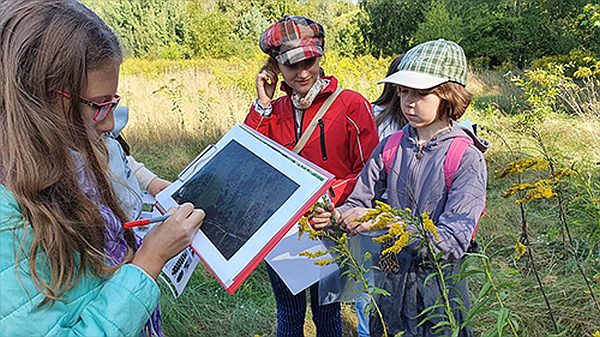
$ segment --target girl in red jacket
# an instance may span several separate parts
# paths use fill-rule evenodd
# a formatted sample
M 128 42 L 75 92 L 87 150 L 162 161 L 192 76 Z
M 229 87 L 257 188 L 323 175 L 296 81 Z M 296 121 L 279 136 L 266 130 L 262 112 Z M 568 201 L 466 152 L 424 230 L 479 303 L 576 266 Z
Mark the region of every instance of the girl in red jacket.
M 272 25 L 260 36 L 260 48 L 271 57 L 256 78 L 257 98 L 246 118 L 245 123 L 335 175 L 336 181 L 333 190 L 334 203 L 343 203 L 354 187 L 358 175 L 378 142 L 377 130 L 372 116 L 370 103 L 359 93 L 349 90 L 338 90 L 338 80 L 332 76 L 323 76 L 320 62 L 324 47 L 324 29 L 319 23 L 306 17 L 287 16 Z M 277 336 L 302 336 L 306 306 L 306 296 L 304 291 L 294 296 L 275 272 L 267 265 L 268 271 L 275 294 L 278 312 Z M 310 287 L 313 320 L 317 328 L 317 336 L 341 336 L 340 303 L 318 305 L 318 283 Z M 281 89 L 286 95 L 273 100 L 280 73 L 283 79 Z M 319 110 L 331 95 L 336 95 L 331 105 L 322 116 L 317 115 Z M 317 125 L 313 130 L 308 129 L 311 123 Z

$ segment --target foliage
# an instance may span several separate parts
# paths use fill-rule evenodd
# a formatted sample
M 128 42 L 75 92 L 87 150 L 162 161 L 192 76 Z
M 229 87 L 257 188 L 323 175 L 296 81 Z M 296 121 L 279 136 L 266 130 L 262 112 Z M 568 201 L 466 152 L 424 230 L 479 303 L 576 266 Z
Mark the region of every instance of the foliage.
M 522 97 L 525 104 L 521 115 L 524 121 L 528 123 L 534 120 L 538 120 L 553 112 L 570 113 L 586 118 L 596 119 L 600 118 L 600 61 L 590 57 L 586 57 L 582 66 L 576 66 L 574 61 L 566 64 L 562 63 L 547 62 L 542 66 L 526 70 L 522 76 L 514 76 L 512 79 L 518 89 L 522 89 Z M 567 73 L 571 73 L 575 78 L 568 76 Z
M 189 32 L 190 38 L 190 48 L 194 56 L 204 58 L 226 58 L 235 55 L 242 54 L 244 45 L 240 43 L 239 37 L 234 33 L 233 24 L 222 11 L 210 10 L 198 3 L 194 3 L 189 6 L 190 22 L 190 28 Z
M 246 57 L 258 53 L 257 42 L 259 36 L 265 28 L 287 14 L 308 16 L 322 23 L 327 33 L 327 52 L 344 56 L 353 56 L 371 54 L 375 56 L 396 56 L 420 42 L 441 37 L 461 43 L 469 59 L 475 59 L 479 65 L 495 67 L 504 64 L 513 64 L 523 67 L 541 57 L 568 55 L 572 51 L 586 50 L 592 53 L 600 53 L 600 5 L 583 0 L 546 0 L 542 1 L 526 0 L 507 1 L 485 0 L 360 0 L 357 4 L 343 0 L 330 1 L 324 0 L 250 0 L 83 0 L 93 8 L 117 31 L 130 55 L 146 58 L 168 58 L 173 59 Z
M 463 37 L 460 32 L 463 26 L 462 18 L 449 11 L 446 0 L 434 0 L 429 9 L 425 14 L 424 21 L 419 24 L 418 29 L 415 33 L 414 38 L 416 43 L 420 43 L 440 38 L 453 41 L 459 44 L 463 44 Z
M 389 296 L 387 291 L 370 283 L 367 277 L 367 273 L 378 268 L 374 265 L 366 267 L 367 263 L 373 258 L 371 252 L 365 252 L 363 256 L 354 256 L 349 244 L 348 234 L 337 226 L 336 219 L 332 217 L 333 226 L 325 230 L 313 230 L 309 224 L 314 208 L 319 207 L 327 210 L 329 203 L 329 199 L 324 196 L 309 210 L 308 216 L 302 217 L 299 222 L 299 237 L 306 233 L 311 240 L 325 239 L 331 241 L 334 245 L 326 251 L 319 251 L 315 253 L 303 252 L 300 255 L 314 259 L 319 258 L 328 253 L 333 256 L 333 260 L 325 259 L 318 260 L 313 263 L 319 265 L 337 264 L 343 272 L 339 277 L 347 277 L 350 282 L 355 282 L 358 290 L 366 295 L 369 302 L 365 310 L 365 314 L 375 313 L 382 324 L 382 326 L 386 326 L 383 317 L 383 315 L 376 301 L 376 295 Z M 389 337 L 385 328 L 382 336 Z
M 419 23 L 423 20 L 425 11 L 431 0 L 363 0 L 358 2 L 366 13 L 369 20 L 360 20 L 363 35 L 368 44 L 369 49 L 374 56 L 393 56 L 404 52 L 414 44 L 413 36 L 417 31 Z
M 524 335 L 535 337 L 555 335 L 533 266 L 538 270 L 538 276 L 551 306 L 560 331 L 565 336 L 590 336 L 599 330 L 600 315 L 594 309 L 580 273 L 573 259 L 564 253 L 557 210 L 557 198 L 516 205 L 513 197 L 506 199 L 501 196 L 513 183 L 507 179 L 497 179 L 493 173 L 515 158 L 539 158 L 540 150 L 525 128 L 520 125 L 519 110 L 525 107 L 517 97 L 512 115 L 479 104 L 468 110 L 466 117 L 479 124 L 479 134 L 493 144 L 486 153 L 488 170 L 487 215 L 481 220 L 477 238 L 490 260 L 491 274 L 504 304 Z M 124 132 L 136 158 L 162 177 L 176 180 L 177 173 L 208 144 L 215 142 L 236 123 L 242 122 L 255 95 L 254 76 L 266 58 L 258 54 L 250 58 L 175 60 L 150 60 L 128 59 L 123 63 L 119 92 L 123 97 L 122 103 L 130 107 L 130 120 Z M 578 173 L 563 181 L 561 188 L 565 197 L 565 207 L 580 264 L 593 281 L 592 287 L 598 295 L 600 283 L 600 252 L 598 242 L 591 240 L 599 235 L 600 161 L 600 121 L 573 114 L 551 112 L 541 120 L 532 122 L 544 137 L 547 146 L 560 167 L 573 169 Z M 183 295 L 176 302 L 166 295 L 161 300 L 166 334 L 173 336 L 276 336 L 275 303 L 265 269 L 261 266 L 233 297 L 228 295 L 204 267 L 199 267 Z M 325 59 L 325 71 L 336 75 L 344 87 L 356 90 L 371 100 L 377 97 L 381 89 L 376 83 L 386 72 L 390 59 L 367 56 L 356 58 L 341 58 L 329 54 Z M 491 290 L 487 304 L 479 305 L 478 294 L 487 282 L 483 273 L 469 275 L 472 309 L 478 308 L 480 313 L 474 316 L 474 333 L 479 336 L 496 327 L 504 314 Z M 508 97 L 518 90 L 499 72 L 478 70 L 470 73 L 470 86 L 481 103 L 485 96 Z M 521 225 L 519 205 L 523 205 L 527 213 L 530 241 L 522 258 L 516 261 L 514 246 L 519 239 Z M 180 86 L 180 102 L 185 128 L 181 129 L 179 112 L 172 110 L 172 98 L 165 93 L 151 94 L 164 85 L 177 86 L 169 81 L 175 78 Z M 351 305 L 342 305 L 344 336 L 355 336 L 356 319 Z M 484 268 L 482 260 L 475 257 L 468 270 Z M 309 314 L 304 335 L 315 336 Z M 529 179 L 548 172 L 543 171 L 524 171 Z M 516 150 L 511 156 L 501 137 Z
M 419 316 L 420 325 L 434 320 L 438 322 L 432 327 L 434 333 L 444 333 L 445 335 L 458 336 L 464 327 L 476 325 L 476 317 L 493 313 L 497 318 L 497 324 L 486 332 L 484 336 L 503 336 L 507 332 L 513 336 L 518 337 L 518 328 L 513 315 L 505 305 L 507 289 L 513 283 L 505 281 L 506 272 L 497 273 L 492 270 L 489 257 L 484 254 L 469 254 L 458 275 L 448 275 L 441 252 L 436 254 L 434 246 L 440 240 L 436 226 L 427 213 L 414 217 L 410 209 L 400 210 L 376 200 L 376 207 L 370 210 L 356 222 L 373 222 L 372 230 L 388 229 L 386 233 L 372 240 L 387 247 L 381 253 L 380 259 L 385 259 L 387 254 L 393 257 L 413 241 L 417 241 L 427 253 L 424 263 L 430 264 L 434 272 L 426 278 L 425 283 L 437 282 L 441 292 L 440 297 L 432 307 L 425 308 Z M 387 291 L 369 283 L 364 274 L 374 267 L 364 268 L 364 264 L 373 258 L 368 251 L 363 257 L 355 257 L 349 248 L 347 234 L 334 227 L 333 232 L 312 230 L 308 224 L 309 218 L 304 218 L 300 223 L 301 232 L 307 232 L 312 239 L 323 238 L 333 241 L 335 245 L 326 252 L 304 255 L 311 258 L 319 258 L 328 252 L 334 256 L 333 260 L 317 260 L 315 264 L 323 264 L 338 263 L 349 279 L 359 284 L 358 290 L 366 294 L 372 303 L 375 313 L 381 322 L 382 326 L 386 326 L 374 295 L 389 296 Z M 469 309 L 461 297 L 452 297 L 450 293 L 458 293 L 450 284 L 480 274 L 485 275 L 483 285 L 478 295 L 473 301 L 474 305 Z M 455 308 L 466 313 L 466 322 L 457 322 Z M 313 206 L 324 208 L 328 203 L 321 202 Z M 383 333 L 386 337 L 389 332 L 385 328 Z M 410 226 L 415 232 L 406 230 Z M 332 226 L 336 226 L 334 219 Z
M 186 58 L 190 56 L 190 51 L 187 44 L 189 37 L 189 20 L 185 3 L 177 0 L 113 0 L 109 1 L 95 1 L 90 4 L 108 24 L 116 30 L 125 48 L 132 56 L 158 58 Z

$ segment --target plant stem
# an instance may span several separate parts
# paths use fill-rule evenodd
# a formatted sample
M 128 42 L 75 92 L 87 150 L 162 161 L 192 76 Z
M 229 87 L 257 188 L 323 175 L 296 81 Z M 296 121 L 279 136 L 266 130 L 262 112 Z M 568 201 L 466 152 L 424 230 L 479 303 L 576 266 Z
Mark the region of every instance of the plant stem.
M 450 306 L 450 301 L 448 295 L 448 290 L 443 272 L 439 264 L 437 256 L 434 251 L 432 245 L 429 241 L 427 237 L 426 233 L 420 233 L 423 235 L 423 239 L 426 243 L 429 253 L 432 257 L 432 261 L 433 261 L 442 287 L 441 291 L 444 301 L 444 305 L 449 322 L 451 330 L 456 332 L 459 328 L 457 325 L 454 315 Z M 421 229 L 418 230 L 421 231 Z
M 505 308 L 505 307 L 501 298 L 499 295 L 499 292 L 493 280 L 491 273 L 491 265 L 487 256 L 483 255 L 482 254 L 482 259 L 484 264 L 484 268 L 487 280 L 490 283 L 495 294 L 495 296 L 501 308 Z M 509 316 L 508 318 L 507 316 L 507 321 L 511 329 L 513 336 L 518 337 L 518 335 L 517 330 Z
M 537 282 L 540 287 L 540 290 L 543 296 L 546 305 L 548 309 L 548 312 L 554 327 L 555 331 L 558 336 L 559 332 L 558 326 L 553 314 L 553 310 L 552 309 L 549 301 L 546 295 L 540 278 L 537 270 L 535 266 L 534 259 L 533 257 L 531 248 L 529 246 L 529 242 L 527 239 L 527 250 L 528 254 Z
M 383 316 L 382 312 L 377 304 L 371 288 L 368 281 L 365 276 L 366 272 L 363 267 L 354 257 L 347 244 L 342 244 L 341 240 L 333 238 L 333 241 L 343 250 L 341 255 L 347 257 L 350 261 L 352 270 L 355 272 L 355 275 L 365 291 L 364 291 L 368 296 L 372 304 L 376 311 L 378 317 L 382 325 L 383 331 L 383 336 L 388 337 L 387 328 Z
M 577 267 L 584 280 L 596 309 L 600 312 L 600 304 L 596 298 L 593 289 L 587 276 L 580 263 L 576 253 L 573 249 L 574 245 L 567 220 L 562 197 L 562 193 L 559 185 L 557 183 L 556 191 L 559 209 L 559 218 L 568 238 L 568 246 L 565 247 L 568 253 L 570 253 L 575 261 Z M 556 178 L 556 171 L 553 163 L 553 159 L 547 150 L 538 131 L 534 128 L 532 133 L 539 145 L 545 158 L 548 162 L 552 178 Z

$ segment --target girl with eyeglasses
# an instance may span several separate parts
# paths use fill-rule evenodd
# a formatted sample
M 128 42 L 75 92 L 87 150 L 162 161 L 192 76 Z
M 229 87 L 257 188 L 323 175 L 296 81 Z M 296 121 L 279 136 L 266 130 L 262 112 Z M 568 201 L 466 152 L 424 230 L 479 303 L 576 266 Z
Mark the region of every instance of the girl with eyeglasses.
M 202 222 L 205 213 L 185 203 L 167 220 L 149 233 L 141 246 L 137 247 L 132 232 L 123 228 L 122 223 L 126 218 L 111 187 L 107 172 L 106 148 L 96 130 L 110 131 L 114 122 L 112 115 L 119 98 L 116 94 L 122 52 L 116 36 L 96 14 L 76 0 L 15 0 L 0 2 L 0 172 L 0 336 L 76 335 L 81 336 L 162 336 L 161 323 L 156 313 L 160 292 L 155 280 L 166 261 L 188 246 Z

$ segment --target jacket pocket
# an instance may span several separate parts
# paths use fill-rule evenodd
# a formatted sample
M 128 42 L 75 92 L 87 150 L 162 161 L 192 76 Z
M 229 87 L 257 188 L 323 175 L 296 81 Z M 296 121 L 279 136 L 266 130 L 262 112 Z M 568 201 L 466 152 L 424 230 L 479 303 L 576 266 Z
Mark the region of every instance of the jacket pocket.
M 324 123 L 322 119 L 319 119 L 318 123 L 320 132 L 320 141 L 322 156 L 323 161 L 326 161 L 327 159 L 326 146 L 325 142 L 325 138 Z

